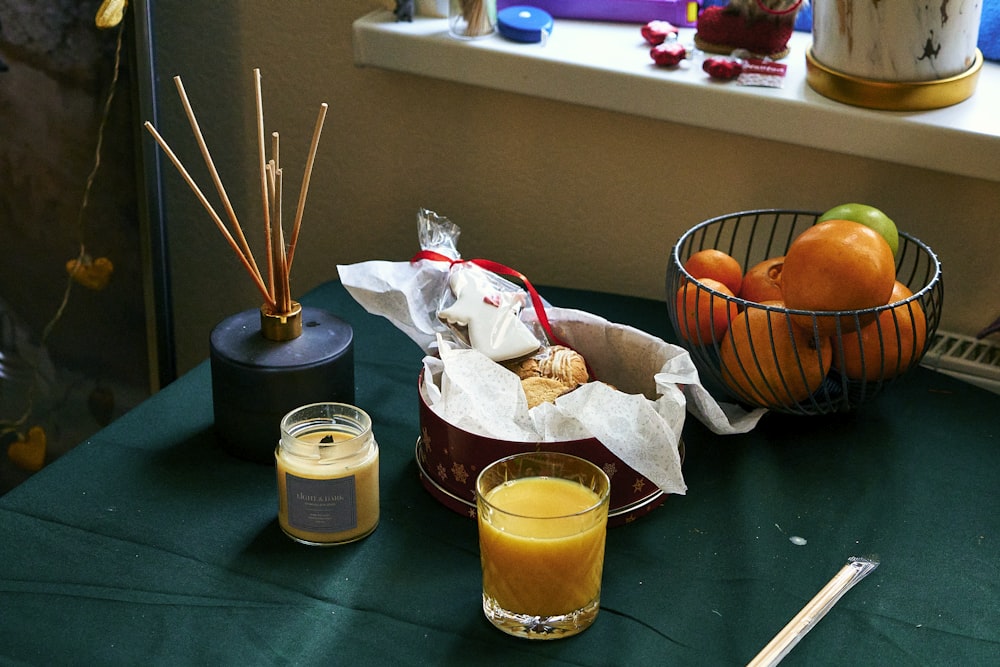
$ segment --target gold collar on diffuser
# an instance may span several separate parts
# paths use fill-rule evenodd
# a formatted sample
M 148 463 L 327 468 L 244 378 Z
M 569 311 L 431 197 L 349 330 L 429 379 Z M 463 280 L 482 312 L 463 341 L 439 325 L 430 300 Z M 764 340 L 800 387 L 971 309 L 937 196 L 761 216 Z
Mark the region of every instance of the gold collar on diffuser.
M 937 80 L 896 82 L 870 80 L 836 71 L 825 66 L 816 59 L 810 49 L 806 54 L 808 84 L 819 93 L 831 99 L 848 104 L 875 109 L 897 111 L 914 111 L 935 109 L 953 105 L 965 100 L 973 94 L 984 59 L 981 51 L 977 48 L 972 66 L 961 74 Z
M 261 332 L 268 340 L 279 342 L 291 340 L 299 337 L 302 333 L 302 308 L 298 302 L 292 300 L 290 311 L 278 314 L 271 311 L 266 303 L 260 309 Z

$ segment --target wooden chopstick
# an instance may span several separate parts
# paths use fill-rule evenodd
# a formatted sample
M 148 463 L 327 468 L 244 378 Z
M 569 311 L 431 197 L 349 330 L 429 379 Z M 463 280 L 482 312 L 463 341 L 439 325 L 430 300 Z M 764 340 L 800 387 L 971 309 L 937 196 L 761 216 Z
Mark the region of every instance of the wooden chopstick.
M 776 666 L 836 603 L 845 593 L 878 565 L 878 561 L 857 557 L 852 557 L 837 573 L 783 629 L 748 663 L 748 667 Z

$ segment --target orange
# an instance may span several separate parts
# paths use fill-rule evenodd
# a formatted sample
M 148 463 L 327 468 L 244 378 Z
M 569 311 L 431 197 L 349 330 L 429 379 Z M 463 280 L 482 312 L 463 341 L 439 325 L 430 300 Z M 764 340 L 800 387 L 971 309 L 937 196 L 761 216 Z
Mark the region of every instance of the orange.
M 696 279 L 709 278 L 722 283 L 735 295 L 739 295 L 743 278 L 742 267 L 738 261 L 730 255 L 717 249 L 703 249 L 691 255 L 684 263 L 684 268 Z
M 748 270 L 744 276 L 741 291 L 739 297 L 757 303 L 782 299 L 781 287 L 778 281 L 784 262 L 784 256 L 766 259 Z
M 736 317 L 738 310 L 736 303 L 709 291 L 709 289 L 730 297 L 734 296 L 730 289 L 717 280 L 704 278 L 694 282 L 688 281 L 680 287 L 676 295 L 676 309 L 680 337 L 687 341 L 699 345 L 713 343 L 722 339 L 732 319 Z
M 811 227 L 797 236 L 787 250 L 780 280 L 784 302 L 789 309 L 815 311 L 850 311 L 874 308 L 887 304 L 895 281 L 895 265 L 893 253 L 887 241 L 876 231 L 860 223 L 844 220 L 827 220 Z M 853 315 L 834 316 L 794 316 L 799 325 L 811 330 L 814 321 L 821 336 L 835 334 L 839 321 L 840 331 L 847 333 L 875 319 L 875 313 L 858 318 Z
M 903 372 L 919 359 L 923 351 L 927 333 L 926 317 L 919 301 L 914 300 L 880 312 L 876 321 L 864 326 L 856 332 L 843 337 L 843 363 L 838 357 L 834 361 L 834 366 L 842 369 L 843 374 L 850 379 L 873 382 L 891 378 Z M 896 280 L 889 304 L 896 304 L 912 296 L 912 291 Z
M 832 344 L 828 337 L 815 337 L 809 332 L 793 324 L 787 312 L 756 307 L 748 307 L 733 320 L 725 337 L 720 345 L 720 366 L 723 381 L 736 395 L 751 404 L 764 407 L 792 406 L 806 399 L 821 387 L 832 363 Z M 771 301 L 761 305 L 782 307 L 781 301 Z

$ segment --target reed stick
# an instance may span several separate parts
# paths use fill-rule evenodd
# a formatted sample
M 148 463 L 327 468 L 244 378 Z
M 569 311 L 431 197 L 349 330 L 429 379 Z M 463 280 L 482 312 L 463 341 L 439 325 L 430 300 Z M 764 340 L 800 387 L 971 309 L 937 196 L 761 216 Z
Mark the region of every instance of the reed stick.
M 260 272 L 222 181 L 201 130 L 185 90 L 180 76 L 175 76 L 174 80 L 177 90 L 197 143 L 228 217 L 240 243 L 240 247 L 244 258 L 251 266 L 254 272 L 259 276 Z
M 328 103 L 322 103 L 320 109 L 315 126 L 301 186 L 292 233 L 289 245 L 287 263 L 290 271 L 296 249 L 309 186 L 314 163 L 323 126 L 328 108 Z
M 152 135 L 206 210 L 230 246 L 236 253 L 242 264 L 253 280 L 255 285 L 262 294 L 269 305 L 274 308 L 274 301 L 270 294 L 259 273 L 244 254 L 218 214 L 214 209 L 194 180 L 165 140 L 147 120 L 143 125 Z
M 271 245 L 274 250 L 275 282 L 275 301 L 280 312 L 287 313 L 291 311 L 291 302 L 289 276 L 282 221 L 283 217 L 282 208 L 283 173 L 282 168 L 276 168 L 274 178 L 273 221 L 273 227 L 275 236 Z
M 316 122 L 301 186 L 290 244 L 286 245 L 282 217 L 283 171 L 280 160 L 280 138 L 277 132 L 271 134 L 271 158 L 268 160 L 264 132 L 263 101 L 260 69 L 254 69 L 259 172 L 264 225 L 265 254 L 267 261 L 266 281 L 258 266 L 204 138 L 180 77 L 174 77 L 180 98 L 205 162 L 236 236 L 230 230 L 165 140 L 148 121 L 144 124 L 194 193 L 251 277 L 264 298 L 264 307 L 274 315 L 291 315 L 292 303 L 290 285 L 290 270 L 301 227 L 302 218 L 320 137 L 328 106 L 323 102 Z
M 277 186 L 278 173 L 280 169 L 279 150 L 279 136 L 277 132 L 271 132 L 271 158 L 269 163 L 272 167 L 270 172 L 271 184 L 270 194 L 271 198 L 271 216 L 270 220 L 271 230 L 268 241 L 270 251 L 268 255 L 271 294 L 275 297 L 275 302 L 280 304 L 277 294 L 279 280 L 278 269 L 275 260 L 277 256 L 276 239 L 281 229 L 281 220 L 277 204 L 280 202 Z
M 273 267 L 274 279 L 274 297 L 278 313 L 286 313 L 290 311 L 291 305 L 289 278 L 285 249 L 282 219 L 282 182 L 283 178 L 282 169 L 277 166 L 277 162 L 272 158 L 268 163 L 267 168 L 270 216 L 272 221 L 271 230 L 272 236 L 270 246 L 272 254 L 269 258 L 269 263 Z
M 259 162 L 262 204 L 264 223 L 265 256 L 268 260 L 267 269 L 267 282 L 270 301 L 273 305 L 273 289 L 274 281 L 271 244 L 271 224 L 266 154 L 264 131 L 263 108 L 261 81 L 261 73 L 259 68 L 255 68 L 254 71 Z

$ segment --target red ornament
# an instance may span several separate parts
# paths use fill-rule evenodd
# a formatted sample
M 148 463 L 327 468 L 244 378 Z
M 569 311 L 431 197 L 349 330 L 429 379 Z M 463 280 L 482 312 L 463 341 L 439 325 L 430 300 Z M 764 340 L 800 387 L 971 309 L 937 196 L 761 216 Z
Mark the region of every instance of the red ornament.
M 726 58 L 708 58 L 703 63 L 703 69 L 710 77 L 725 80 L 731 80 L 737 78 L 742 72 L 742 65 L 738 61 Z
M 659 20 L 654 20 L 644 25 L 641 29 L 641 33 L 644 39 L 650 44 L 654 46 L 661 44 L 669 38 L 675 38 L 679 33 L 678 29 L 667 21 Z
M 686 57 L 687 53 L 685 48 L 676 42 L 666 43 L 655 46 L 650 52 L 650 56 L 657 65 L 666 67 L 675 66 Z

